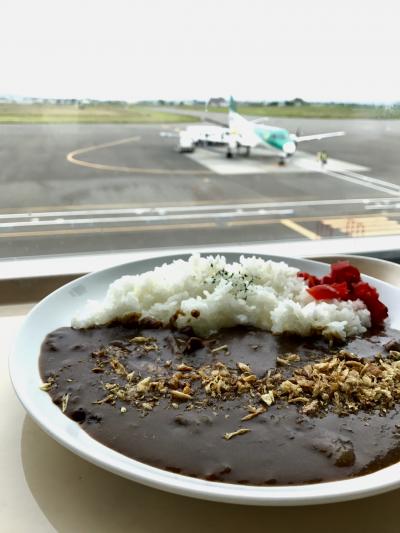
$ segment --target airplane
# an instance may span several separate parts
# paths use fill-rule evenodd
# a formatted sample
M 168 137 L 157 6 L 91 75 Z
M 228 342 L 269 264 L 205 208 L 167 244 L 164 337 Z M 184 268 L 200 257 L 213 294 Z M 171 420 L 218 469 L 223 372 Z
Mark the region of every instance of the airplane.
M 209 125 L 189 126 L 180 132 L 178 148 L 180 152 L 193 152 L 196 146 L 203 144 L 215 144 L 227 146 L 226 158 L 232 158 L 235 154 L 239 154 L 241 148 L 245 148 L 245 155 L 249 156 L 252 148 L 260 145 L 275 150 L 280 159 L 280 164 L 285 164 L 286 160 L 295 154 L 298 143 L 346 135 L 343 131 L 316 134 L 303 136 L 291 133 L 286 129 L 263 124 L 259 124 L 262 119 L 248 120 L 237 112 L 236 103 L 232 96 L 229 102 L 228 127 Z

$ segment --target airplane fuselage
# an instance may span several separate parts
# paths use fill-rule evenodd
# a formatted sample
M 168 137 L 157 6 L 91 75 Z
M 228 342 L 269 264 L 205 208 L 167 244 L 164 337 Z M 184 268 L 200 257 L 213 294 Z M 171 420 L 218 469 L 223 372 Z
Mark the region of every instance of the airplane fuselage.
M 257 125 L 246 119 L 234 111 L 229 111 L 229 128 L 231 137 L 240 145 L 251 148 L 260 145 L 268 146 L 279 151 L 281 155 L 285 157 L 294 154 L 296 150 L 296 145 L 293 141 L 289 133 L 286 129 L 263 125 Z

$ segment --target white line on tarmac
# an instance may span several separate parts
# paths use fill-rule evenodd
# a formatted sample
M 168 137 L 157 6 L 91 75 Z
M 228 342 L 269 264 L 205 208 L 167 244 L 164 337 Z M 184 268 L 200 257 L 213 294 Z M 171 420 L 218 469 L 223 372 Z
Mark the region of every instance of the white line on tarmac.
M 320 168 L 319 172 L 339 179 L 365 187 L 387 193 L 393 196 L 400 196 L 400 186 L 386 180 L 365 175 L 351 170 L 344 167 L 331 169 L 325 167 L 324 169 Z M 314 161 L 302 160 L 296 161 L 296 165 L 301 167 L 310 171 L 316 171 Z
M 0 229 L 7 228 L 27 227 L 28 228 L 44 226 L 55 226 L 93 224 L 125 222 L 166 222 L 180 220 L 186 220 L 203 219 L 207 217 L 207 214 L 199 213 L 189 213 L 185 214 L 165 215 L 148 216 L 114 217 L 81 218 L 71 219 L 63 219 L 59 218 L 52 220 L 37 220 L 18 222 L 12 222 L 0 223 Z M 293 214 L 293 209 L 282 209 L 280 210 L 255 210 L 243 212 L 237 211 L 230 211 L 213 213 L 211 218 L 232 218 L 256 216 L 283 215 L 289 215 Z
M 391 182 L 357 173 L 353 171 L 345 169 L 336 170 L 334 171 L 327 168 L 321 169 L 321 173 L 352 183 L 368 188 L 387 193 L 393 196 L 400 196 L 400 186 Z M 306 166 L 303 162 L 302 166 L 305 168 Z
M 389 194 L 393 196 L 400 196 L 400 191 L 395 191 L 391 188 L 384 186 L 377 185 L 361 178 L 362 177 L 354 177 L 350 175 L 346 171 L 337 172 L 333 172 L 327 169 L 324 169 L 323 173 L 333 177 L 347 182 L 354 183 L 361 186 L 376 190 Z
M 39 218 L 82 216 L 105 215 L 125 215 L 132 214 L 136 215 L 153 214 L 164 215 L 168 213 L 197 212 L 204 212 L 228 210 L 263 209 L 329 206 L 340 205 L 355 205 L 362 204 L 367 210 L 369 205 L 376 203 L 388 202 L 395 202 L 397 198 L 389 197 L 379 197 L 375 198 L 338 199 L 322 200 L 310 200 L 288 201 L 264 202 L 252 203 L 196 205 L 159 207 L 151 207 L 96 209 L 57 211 L 52 211 L 28 213 L 10 213 L 0 214 L 0 220 L 41 219 Z
M 400 185 L 395 184 L 386 180 L 380 178 L 372 177 L 366 175 L 360 174 L 350 170 L 347 170 L 344 172 L 350 176 L 360 179 L 363 181 L 376 184 L 381 185 L 385 187 L 392 188 L 395 192 L 400 193 Z M 340 171 L 338 172 L 342 172 L 344 171 Z
M 379 210 L 396 209 L 400 209 L 400 203 L 378 203 L 373 205 L 365 206 L 366 211 L 367 210 Z

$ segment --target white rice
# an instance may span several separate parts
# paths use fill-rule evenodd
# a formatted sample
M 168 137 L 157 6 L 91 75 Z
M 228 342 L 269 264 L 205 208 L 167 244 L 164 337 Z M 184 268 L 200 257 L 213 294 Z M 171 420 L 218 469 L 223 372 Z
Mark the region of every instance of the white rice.
M 208 335 L 223 328 L 239 325 L 250 325 L 278 334 L 286 332 L 306 336 L 316 333 L 341 339 L 363 333 L 370 325 L 370 314 L 362 301 L 315 301 L 307 292 L 307 286 L 302 278 L 297 277 L 298 270 L 282 262 L 267 261 L 254 257 L 249 258 L 241 257 L 238 263 L 228 264 L 223 256 L 201 257 L 195 253 L 188 261 L 178 260 L 142 274 L 122 277 L 111 284 L 103 301 L 88 301 L 84 309 L 73 318 L 72 327 L 84 328 L 105 323 L 133 312 L 157 319 L 166 324 L 178 309 L 184 314 L 177 318 L 177 327 L 191 325 L 197 335 Z M 197 319 L 192 316 L 192 311 L 200 312 Z

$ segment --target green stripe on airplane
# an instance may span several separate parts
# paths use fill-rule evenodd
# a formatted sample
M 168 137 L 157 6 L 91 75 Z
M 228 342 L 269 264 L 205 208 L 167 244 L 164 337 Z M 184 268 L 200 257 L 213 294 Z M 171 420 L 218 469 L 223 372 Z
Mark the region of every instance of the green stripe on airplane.
M 284 129 L 267 130 L 263 127 L 255 127 L 255 132 L 262 142 L 280 150 L 283 150 L 283 147 L 286 143 L 291 141 L 291 139 L 288 131 Z

